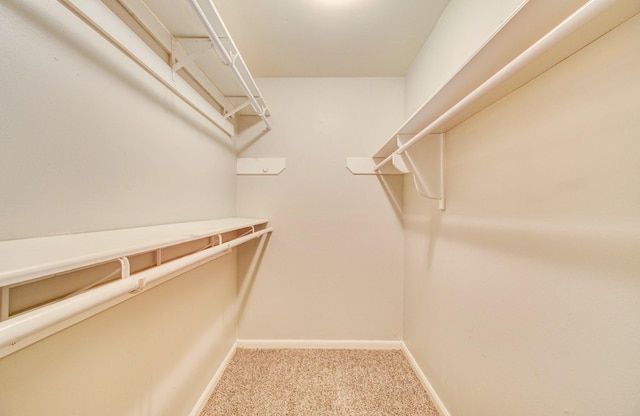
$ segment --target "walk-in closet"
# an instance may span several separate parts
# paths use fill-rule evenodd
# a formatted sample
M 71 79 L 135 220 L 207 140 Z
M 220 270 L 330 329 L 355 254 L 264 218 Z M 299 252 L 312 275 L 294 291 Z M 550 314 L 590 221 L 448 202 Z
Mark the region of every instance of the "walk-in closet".
M 0 416 L 225 416 L 229 415 L 572 416 L 640 416 L 640 0 L 1 0 L 0 9 Z

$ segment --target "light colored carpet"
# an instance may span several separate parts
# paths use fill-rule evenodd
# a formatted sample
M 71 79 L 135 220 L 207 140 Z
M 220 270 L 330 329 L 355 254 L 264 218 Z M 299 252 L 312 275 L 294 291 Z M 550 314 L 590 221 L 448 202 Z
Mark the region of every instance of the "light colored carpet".
M 403 354 L 400 350 L 297 349 L 244 349 L 238 348 L 200 416 L 258 415 L 262 416 L 361 415 L 437 416 L 438 412 Z

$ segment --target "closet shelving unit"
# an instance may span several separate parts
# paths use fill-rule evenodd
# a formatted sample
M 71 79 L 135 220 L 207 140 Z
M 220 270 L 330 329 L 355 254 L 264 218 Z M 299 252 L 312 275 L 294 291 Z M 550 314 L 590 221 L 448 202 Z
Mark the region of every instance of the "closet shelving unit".
M 0 354 L 22 347 L 35 340 L 31 337 L 91 310 L 95 313 L 132 296 L 147 288 L 176 276 L 207 262 L 231 252 L 233 248 L 271 232 L 267 219 L 237 218 L 181 223 L 114 230 L 4 241 L 0 242 L 0 289 L 2 295 L 0 305 Z M 33 305 L 27 310 L 11 311 L 11 290 L 49 279 L 71 279 L 73 272 L 106 265 L 107 273 L 95 280 L 83 283 L 72 291 L 47 300 L 46 305 Z
M 225 219 L 6 241 L 0 242 L 0 357 L 12 352 L 195 267 L 231 252 L 233 248 L 272 231 L 265 219 L 229 218 Z M 216 126 L 219 132 L 233 138 L 236 130 L 232 118 L 239 114 L 258 116 L 270 130 L 268 107 L 252 76 L 211 0 L 106 0 L 102 1 L 58 0 L 162 84 Z
M 526 2 L 494 34 L 449 80 L 411 115 L 371 158 L 347 158 L 347 168 L 356 175 L 412 174 L 418 192 L 428 198 L 439 200 L 440 209 L 444 209 L 445 195 L 444 181 L 445 165 L 445 136 L 448 131 L 480 111 L 514 91 L 609 31 L 640 12 L 640 3 L 636 0 L 590 0 L 579 9 L 563 20 L 562 12 L 544 2 Z
M 171 91 L 205 117 L 230 138 L 234 135 L 235 125 L 229 120 L 236 115 L 253 115 L 261 118 L 267 129 L 271 128 L 268 118 L 270 114 L 267 104 L 214 5 L 211 0 L 180 0 L 168 2 L 164 0 L 107 0 L 101 1 L 59 0 Z

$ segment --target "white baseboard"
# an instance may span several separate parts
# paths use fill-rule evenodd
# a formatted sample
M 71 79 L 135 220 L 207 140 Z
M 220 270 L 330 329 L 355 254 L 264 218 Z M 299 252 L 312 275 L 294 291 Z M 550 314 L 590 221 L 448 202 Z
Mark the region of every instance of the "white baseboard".
M 413 356 L 404 342 L 401 342 L 401 348 L 416 374 L 427 391 L 432 401 L 435 405 L 442 416 L 451 416 L 451 415 L 446 408 L 443 403 L 438 396 L 433 387 L 419 366 L 417 362 Z
M 402 341 L 372 340 L 293 340 L 289 339 L 285 340 L 270 340 L 250 339 L 238 339 L 237 344 L 238 348 L 273 349 L 281 349 L 286 348 L 305 349 L 402 349 Z
M 237 347 L 237 342 L 233 344 L 233 345 L 227 354 L 204 391 L 196 403 L 193 409 L 189 414 L 189 416 L 199 416 L 209 399 L 222 375 L 236 351 Z

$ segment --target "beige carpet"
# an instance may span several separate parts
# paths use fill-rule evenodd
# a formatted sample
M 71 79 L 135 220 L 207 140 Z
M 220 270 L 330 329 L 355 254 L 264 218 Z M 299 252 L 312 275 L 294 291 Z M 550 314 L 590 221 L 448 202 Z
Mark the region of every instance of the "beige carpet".
M 200 416 L 255 415 L 266 416 L 298 415 L 303 416 L 320 415 L 324 416 L 339 415 L 400 415 L 405 416 L 420 415 L 437 416 L 438 412 L 402 352 L 397 350 L 293 349 L 238 349 L 230 362 Z

